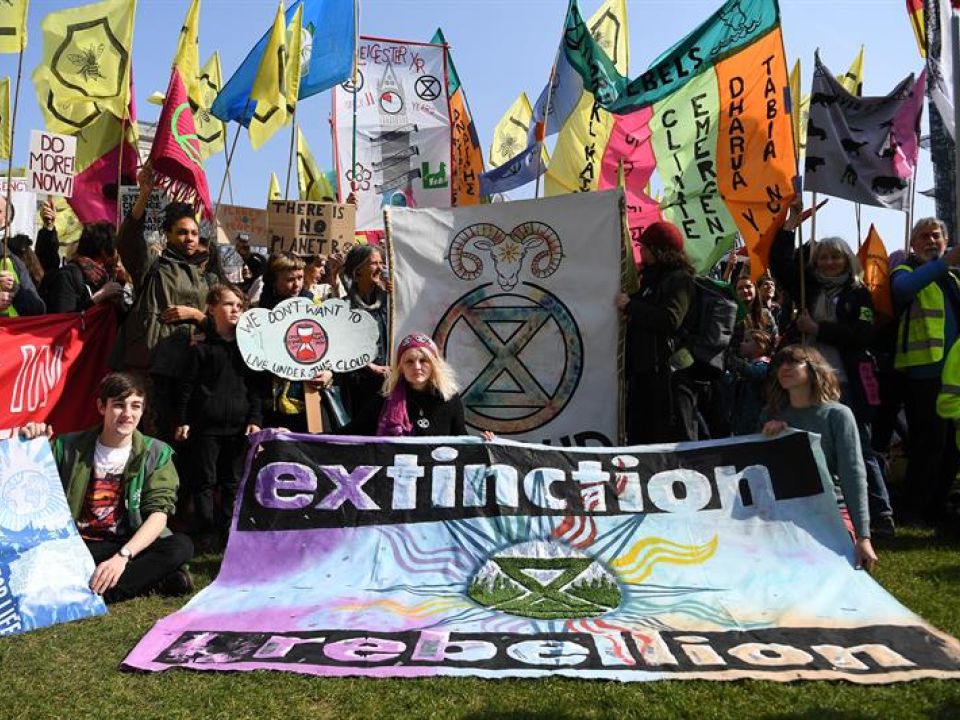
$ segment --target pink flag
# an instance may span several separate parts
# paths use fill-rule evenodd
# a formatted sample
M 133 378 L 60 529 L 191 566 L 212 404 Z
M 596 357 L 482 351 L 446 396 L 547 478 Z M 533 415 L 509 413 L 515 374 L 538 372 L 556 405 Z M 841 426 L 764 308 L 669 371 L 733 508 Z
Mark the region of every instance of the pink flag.
M 926 83 L 926 69 L 924 69 L 916 81 L 913 88 L 901 106 L 894 115 L 890 135 L 890 145 L 894 151 L 893 164 L 894 172 L 901 178 L 908 178 L 912 176 L 918 160 L 920 127 Z

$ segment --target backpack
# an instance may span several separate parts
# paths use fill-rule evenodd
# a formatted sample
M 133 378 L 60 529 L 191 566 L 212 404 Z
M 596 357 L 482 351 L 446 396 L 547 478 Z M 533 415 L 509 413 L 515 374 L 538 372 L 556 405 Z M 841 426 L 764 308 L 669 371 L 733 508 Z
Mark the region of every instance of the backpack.
M 708 379 L 719 376 L 725 369 L 725 353 L 731 341 L 736 323 L 738 311 L 738 305 L 728 284 L 703 277 L 694 277 L 695 293 L 693 304 L 684 321 L 683 328 L 685 339 L 684 345 L 690 352 L 694 359 L 693 370 L 695 376 L 704 379 Z

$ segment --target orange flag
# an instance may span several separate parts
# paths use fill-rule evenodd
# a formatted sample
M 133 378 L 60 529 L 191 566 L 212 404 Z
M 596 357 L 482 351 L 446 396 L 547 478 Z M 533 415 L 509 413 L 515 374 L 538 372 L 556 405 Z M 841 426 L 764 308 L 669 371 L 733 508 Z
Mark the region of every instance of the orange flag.
M 863 280 L 865 285 L 870 291 L 873 301 L 875 313 L 884 320 L 892 320 L 894 315 L 890 284 L 890 272 L 888 255 L 884 244 L 872 223 L 866 239 L 857 254 L 863 269 Z

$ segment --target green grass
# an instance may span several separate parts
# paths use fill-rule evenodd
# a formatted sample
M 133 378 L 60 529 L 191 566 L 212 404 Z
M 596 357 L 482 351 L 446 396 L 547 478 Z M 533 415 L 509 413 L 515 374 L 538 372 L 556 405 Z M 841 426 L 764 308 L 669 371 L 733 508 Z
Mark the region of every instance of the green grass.
M 596 681 L 439 679 L 423 680 L 326 679 L 271 672 L 224 674 L 175 671 L 154 675 L 119 672 L 119 663 L 155 621 L 178 608 L 181 602 L 152 597 L 115 605 L 107 617 L 59 626 L 16 637 L 0 639 L 0 720 L 19 718 L 144 718 L 311 718 L 458 718 L 481 719 L 531 718 L 545 720 L 583 718 L 858 718 L 960 718 L 960 682 L 933 681 L 866 687 L 838 682 L 810 682 L 785 685 L 760 681 L 723 683 L 692 681 L 623 684 Z M 903 529 L 895 540 L 878 544 L 881 561 L 876 573 L 878 581 L 907 605 L 941 629 L 960 637 L 960 540 L 939 538 L 926 531 Z M 217 569 L 217 558 L 202 558 L 193 565 L 199 585 L 210 582 Z

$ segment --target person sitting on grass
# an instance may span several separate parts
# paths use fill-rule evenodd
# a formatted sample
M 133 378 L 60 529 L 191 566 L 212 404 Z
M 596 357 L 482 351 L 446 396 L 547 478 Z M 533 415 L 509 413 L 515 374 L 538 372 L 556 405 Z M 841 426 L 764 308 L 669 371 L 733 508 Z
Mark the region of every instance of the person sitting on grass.
M 96 564 L 90 583 L 91 589 L 110 603 L 154 592 L 171 596 L 185 595 L 193 591 L 193 581 L 186 567 L 193 554 L 193 545 L 188 536 L 167 530 L 167 518 L 175 509 L 179 479 L 172 460 L 173 450 L 163 442 L 143 435 L 135 430 L 144 412 L 145 390 L 135 377 L 126 373 L 110 373 L 100 384 L 97 406 L 103 418 L 102 424 L 89 430 L 63 435 L 53 440 L 53 452 L 73 519 Z M 42 423 L 29 423 L 19 431 L 24 439 L 53 435 L 53 429 Z
M 771 363 L 768 391 L 768 405 L 761 414 L 760 423 L 764 434 L 774 436 L 789 428 L 819 434 L 824 457 L 834 482 L 837 501 L 844 524 L 854 541 L 856 564 L 869 572 L 878 561 L 870 537 L 870 521 L 867 498 L 866 472 L 862 456 L 856 421 L 850 408 L 840 403 L 840 386 L 835 372 L 818 350 L 808 346 L 790 345 L 778 352 Z

